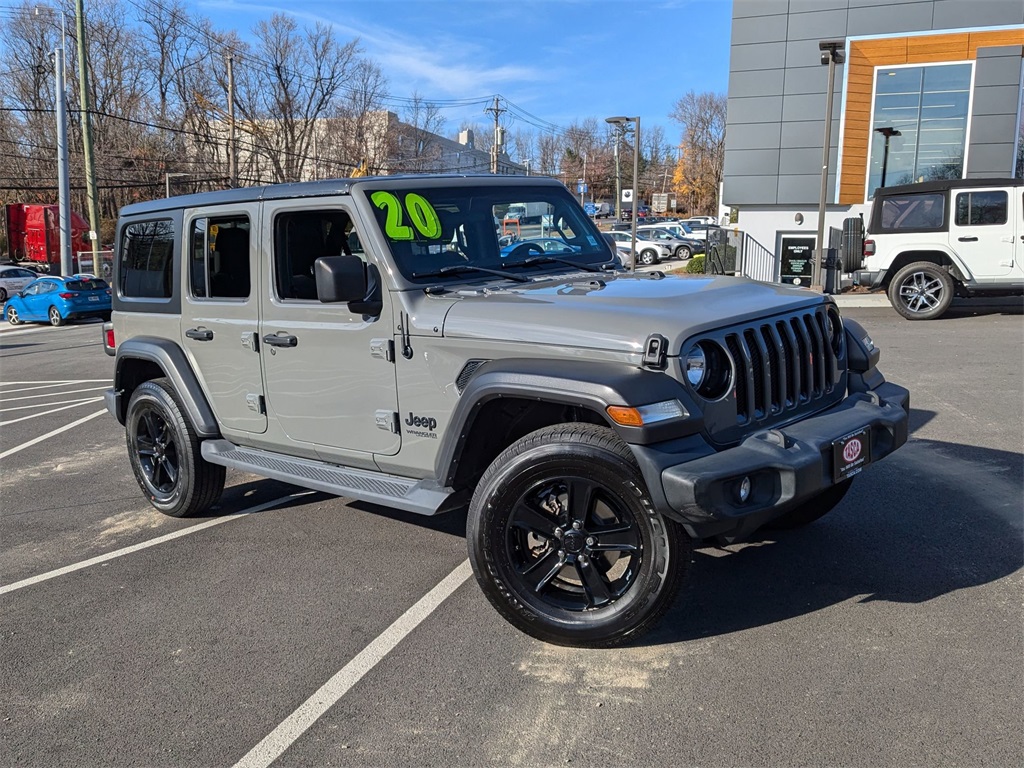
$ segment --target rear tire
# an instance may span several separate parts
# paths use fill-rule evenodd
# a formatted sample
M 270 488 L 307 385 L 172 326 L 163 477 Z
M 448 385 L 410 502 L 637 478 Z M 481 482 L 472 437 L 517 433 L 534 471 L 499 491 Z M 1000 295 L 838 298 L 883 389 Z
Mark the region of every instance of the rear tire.
M 137 481 L 152 505 L 161 512 L 174 517 L 184 517 L 199 514 L 214 504 L 222 493 L 225 481 L 225 467 L 208 463 L 202 458 L 199 438 L 167 379 L 161 378 L 144 382 L 135 389 L 129 402 L 125 422 L 126 438 L 130 462 Z
M 635 639 L 654 626 L 669 609 L 688 571 L 692 544 L 683 530 L 655 510 L 631 451 L 610 429 L 589 424 L 573 423 L 543 428 L 522 438 L 497 457 L 481 478 L 470 505 L 467 533 L 470 561 L 484 594 L 501 615 L 520 630 L 548 643 L 585 647 L 609 647 Z
M 681 246 L 677 248 L 675 254 L 678 259 L 685 260 L 690 259 L 692 255 L 691 250 L 688 246 Z
M 656 251 L 649 249 L 641 251 L 639 258 L 640 263 L 644 265 L 653 265 L 659 263 L 659 261 Z
M 807 525 L 819 519 L 831 511 L 842 501 L 852 484 L 853 479 L 851 478 L 830 487 L 814 498 L 792 509 L 770 522 L 766 527 L 773 529 L 793 529 Z
M 48 311 L 48 317 L 50 325 L 54 327 L 60 327 L 65 325 L 66 321 L 56 306 L 51 306 Z
M 909 320 L 927 320 L 939 318 L 949 307 L 953 299 L 954 280 L 947 270 L 931 262 L 917 262 L 908 265 L 898 271 L 891 281 L 888 288 L 888 296 L 893 307 L 900 315 Z

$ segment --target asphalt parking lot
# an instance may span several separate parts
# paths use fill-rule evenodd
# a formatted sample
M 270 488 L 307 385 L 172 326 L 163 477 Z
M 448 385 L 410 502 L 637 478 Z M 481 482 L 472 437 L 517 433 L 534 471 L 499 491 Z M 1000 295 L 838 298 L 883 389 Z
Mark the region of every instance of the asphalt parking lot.
M 98 400 L 114 371 L 94 324 L 0 328 L 0 764 L 22 766 L 597 765 L 700 766 L 895 765 L 1024 765 L 1022 604 L 1024 447 L 1024 330 L 1019 303 L 1005 308 L 955 309 L 938 322 L 908 323 L 887 308 L 843 309 L 866 326 L 881 347 L 883 372 L 912 391 L 912 439 L 901 451 L 866 471 L 834 513 L 800 531 L 765 534 L 746 544 L 696 550 L 691 581 L 660 628 L 631 647 L 593 652 L 545 645 L 513 630 L 487 604 L 466 566 L 465 515 L 423 518 L 229 471 L 228 488 L 211 517 L 170 519 L 148 507 L 131 475 L 121 429 Z

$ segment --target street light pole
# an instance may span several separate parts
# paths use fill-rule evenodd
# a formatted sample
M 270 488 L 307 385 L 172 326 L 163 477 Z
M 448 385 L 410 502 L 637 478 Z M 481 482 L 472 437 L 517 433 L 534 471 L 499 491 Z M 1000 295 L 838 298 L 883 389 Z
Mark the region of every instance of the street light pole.
M 895 137 L 902 136 L 902 133 L 890 126 L 884 127 L 874 129 L 884 136 L 884 141 L 883 160 L 880 187 L 886 187 L 887 165 L 891 137 Z
M 624 134 L 626 125 L 630 122 L 634 123 L 633 184 L 633 197 L 631 223 L 632 271 L 636 272 L 637 255 L 636 251 L 637 239 L 638 188 L 639 151 L 640 141 L 640 117 L 615 116 L 606 118 L 606 122 L 617 126 L 617 131 L 621 127 Z M 621 186 L 618 170 L 618 162 L 617 163 L 617 187 Z M 619 189 L 617 199 L 617 207 L 622 196 Z M 616 160 L 618 161 L 618 155 L 616 152 Z
M 187 173 L 165 173 L 165 197 L 167 198 L 171 197 L 171 179 L 174 178 L 187 177 L 191 175 Z
M 824 240 L 826 200 L 830 150 L 834 92 L 835 68 L 837 63 L 844 63 L 845 57 L 841 49 L 845 49 L 845 40 L 828 40 L 818 42 L 821 53 L 821 65 L 828 65 L 828 75 L 827 96 L 823 148 L 823 156 L 819 202 L 816 255 L 812 265 L 812 290 L 821 290 L 821 264 L 826 252 Z

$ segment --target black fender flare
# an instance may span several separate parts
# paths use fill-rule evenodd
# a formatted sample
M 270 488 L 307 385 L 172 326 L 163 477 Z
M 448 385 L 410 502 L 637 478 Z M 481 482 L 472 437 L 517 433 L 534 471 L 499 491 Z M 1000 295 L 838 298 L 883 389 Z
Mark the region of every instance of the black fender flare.
M 203 437 L 217 437 L 220 433 L 214 413 L 184 352 L 179 345 L 172 341 L 157 337 L 137 336 L 118 344 L 116 351 L 114 389 L 119 395 L 124 389 L 124 373 L 127 360 L 140 359 L 156 364 L 171 383 L 179 400 L 186 410 L 197 433 Z M 124 424 L 128 399 L 119 396 L 116 407 L 118 421 Z
M 480 366 L 464 389 L 439 446 L 435 467 L 436 475 L 446 486 L 452 482 L 461 453 L 483 406 L 498 398 L 508 397 L 584 408 L 598 413 L 623 441 L 631 445 L 647 445 L 698 432 L 704 426 L 701 413 L 682 384 L 663 372 L 646 370 L 633 365 L 620 363 L 557 359 L 523 359 L 511 358 L 487 362 Z M 606 412 L 607 406 L 640 406 L 677 399 L 689 415 L 642 427 L 623 426 L 613 422 Z

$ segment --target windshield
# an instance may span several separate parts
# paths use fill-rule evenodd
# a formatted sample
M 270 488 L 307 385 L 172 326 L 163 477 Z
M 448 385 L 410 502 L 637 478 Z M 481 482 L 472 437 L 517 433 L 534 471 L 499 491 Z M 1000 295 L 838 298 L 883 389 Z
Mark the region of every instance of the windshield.
M 438 278 L 462 281 L 492 274 L 483 270 L 503 270 L 516 263 L 527 262 L 519 272 L 571 269 L 574 263 L 589 268 L 607 262 L 614 257 L 600 234 L 588 217 L 564 188 L 549 186 L 526 187 L 517 185 L 506 187 L 461 186 L 448 188 L 420 188 L 414 192 L 397 189 L 367 191 L 379 227 L 389 245 L 397 267 L 408 280 L 436 283 Z M 540 259 L 541 254 L 558 258 Z

